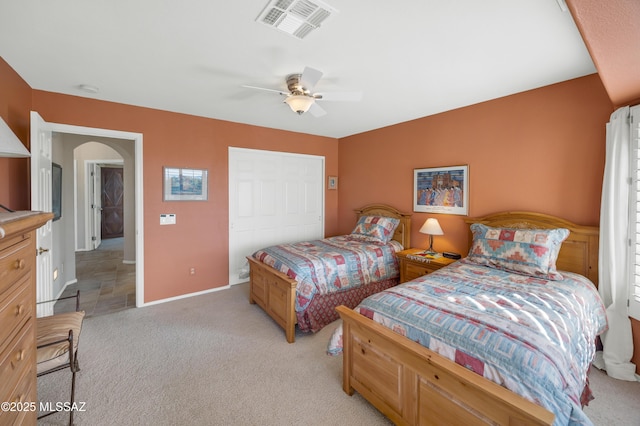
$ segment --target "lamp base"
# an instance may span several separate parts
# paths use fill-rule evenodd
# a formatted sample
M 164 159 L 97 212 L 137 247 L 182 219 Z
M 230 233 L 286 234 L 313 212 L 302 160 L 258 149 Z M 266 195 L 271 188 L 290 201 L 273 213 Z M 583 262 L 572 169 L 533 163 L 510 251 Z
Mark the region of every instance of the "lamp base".
M 429 248 L 423 252 L 423 254 L 434 255 L 438 253 L 434 250 L 433 249 L 433 235 L 429 235 Z

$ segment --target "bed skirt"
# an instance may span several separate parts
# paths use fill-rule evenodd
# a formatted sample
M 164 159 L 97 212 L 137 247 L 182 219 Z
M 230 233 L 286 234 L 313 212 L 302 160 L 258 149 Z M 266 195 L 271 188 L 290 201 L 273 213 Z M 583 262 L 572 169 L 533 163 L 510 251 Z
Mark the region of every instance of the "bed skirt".
M 399 277 L 372 283 L 362 286 L 344 291 L 329 294 L 315 295 L 312 301 L 303 312 L 296 312 L 297 322 L 299 330 L 303 332 L 317 332 L 325 326 L 337 320 L 340 317 L 335 309 L 337 306 L 344 305 L 352 309 L 356 307 L 364 298 L 399 284 Z

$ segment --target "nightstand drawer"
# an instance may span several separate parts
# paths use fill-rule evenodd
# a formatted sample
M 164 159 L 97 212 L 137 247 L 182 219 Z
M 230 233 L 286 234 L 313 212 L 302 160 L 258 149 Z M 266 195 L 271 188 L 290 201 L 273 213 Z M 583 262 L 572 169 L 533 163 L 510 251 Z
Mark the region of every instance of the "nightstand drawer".
M 423 265 L 418 264 L 414 263 L 405 263 L 405 275 L 406 281 L 409 281 L 427 274 L 432 272 L 436 269 L 430 268 L 428 262 Z
M 415 279 L 433 272 L 454 262 L 455 260 L 442 257 L 439 257 L 435 259 L 426 259 L 419 255 L 423 253 L 423 249 L 411 248 L 397 253 L 400 271 L 400 284 Z

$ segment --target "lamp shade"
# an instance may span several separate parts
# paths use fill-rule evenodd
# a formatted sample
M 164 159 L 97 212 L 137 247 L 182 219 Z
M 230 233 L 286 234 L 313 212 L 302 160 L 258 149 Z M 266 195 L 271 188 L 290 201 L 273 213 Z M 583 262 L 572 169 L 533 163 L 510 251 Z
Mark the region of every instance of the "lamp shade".
M 30 153 L 2 118 L 0 118 L 0 157 L 30 157 Z
M 293 111 L 300 115 L 308 111 L 311 106 L 315 101 L 314 97 L 302 95 L 291 95 L 286 98 L 284 102 L 288 104 Z
M 437 219 L 433 218 L 428 218 L 418 232 L 430 235 L 444 235 L 443 231 Z

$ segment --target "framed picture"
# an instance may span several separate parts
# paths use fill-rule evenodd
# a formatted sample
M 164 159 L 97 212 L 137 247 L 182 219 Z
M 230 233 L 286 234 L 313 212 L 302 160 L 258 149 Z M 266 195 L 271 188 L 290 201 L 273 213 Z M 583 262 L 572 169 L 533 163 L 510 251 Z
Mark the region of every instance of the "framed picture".
M 164 201 L 204 201 L 208 200 L 208 173 L 206 169 L 196 169 L 180 168 L 164 167 L 163 191 Z
M 328 176 L 328 182 L 327 186 L 329 190 L 333 190 L 337 189 L 338 179 L 336 176 Z
M 413 196 L 414 212 L 421 212 L 466 215 L 468 214 L 468 198 L 469 184 L 468 165 L 418 169 L 414 169 L 414 187 Z

